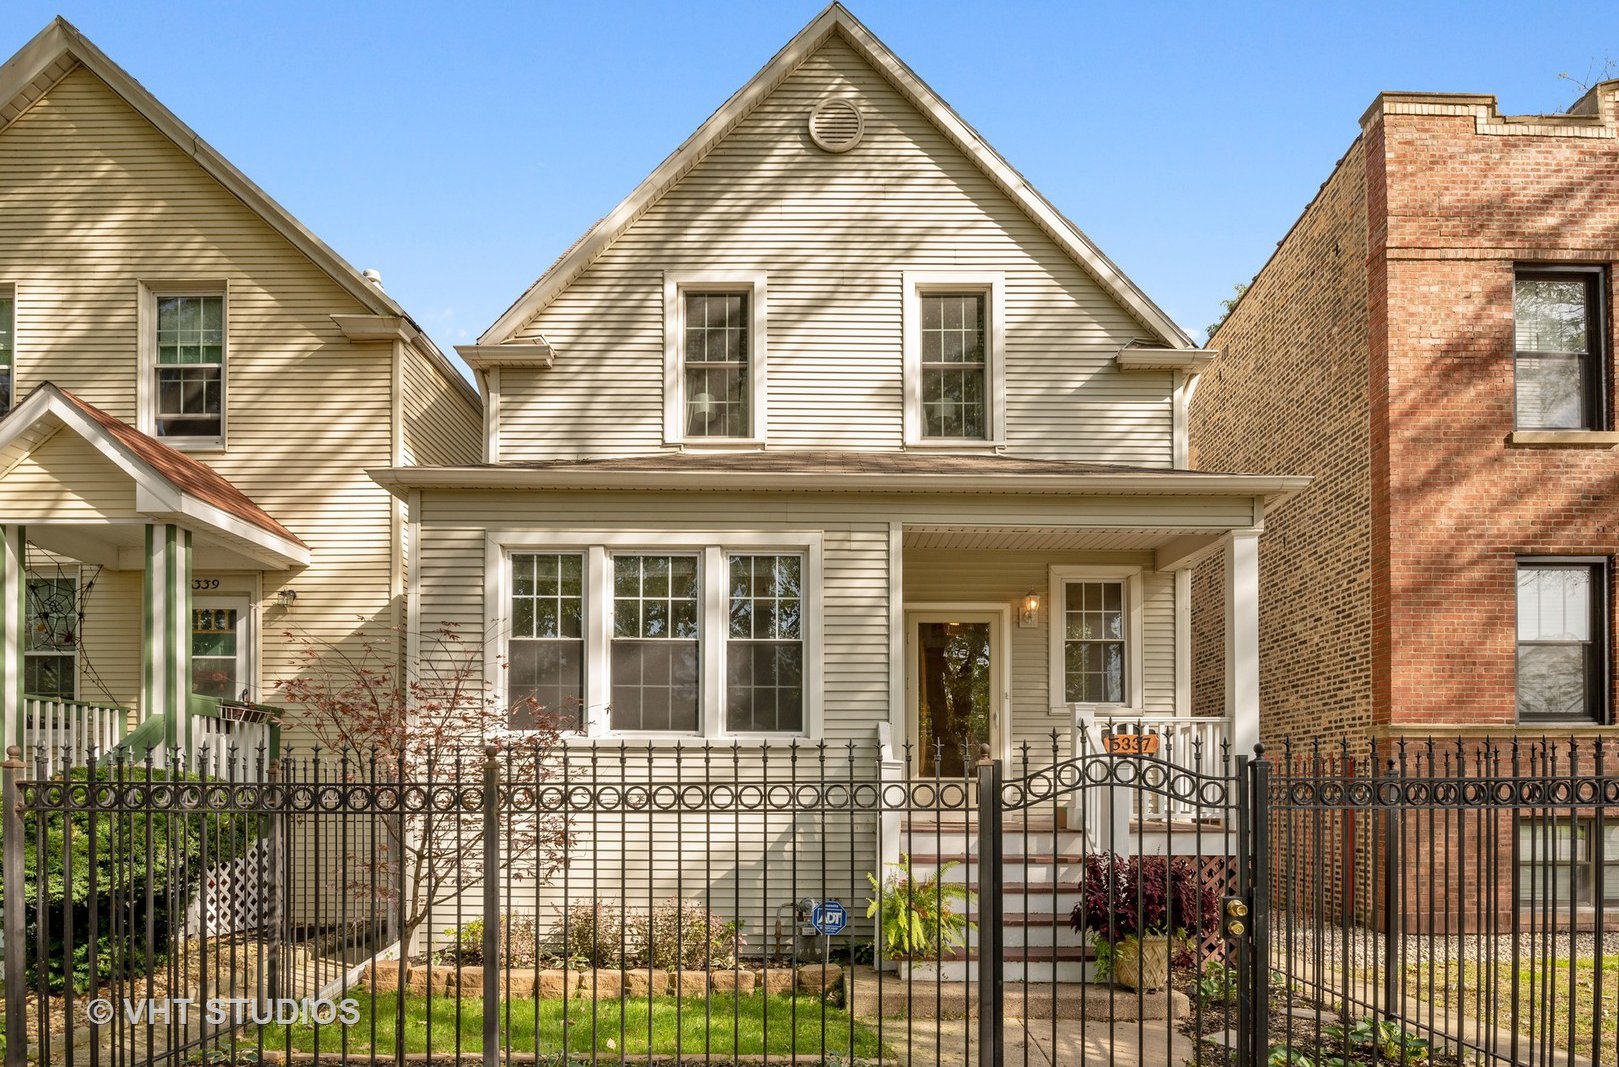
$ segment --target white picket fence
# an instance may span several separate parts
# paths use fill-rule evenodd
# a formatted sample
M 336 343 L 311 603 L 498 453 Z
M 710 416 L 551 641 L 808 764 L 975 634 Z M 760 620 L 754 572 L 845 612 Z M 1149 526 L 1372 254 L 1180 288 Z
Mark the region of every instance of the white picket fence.
M 273 757 L 270 747 L 271 727 L 266 720 L 234 717 L 227 708 L 219 717 L 198 715 L 193 721 L 193 745 L 199 764 L 209 776 L 224 779 L 246 780 L 256 776 L 261 768 L 261 762 Z
M 115 705 L 25 696 L 22 741 L 24 759 L 31 773 L 43 762 L 46 776 L 54 775 L 66 764 L 83 765 L 92 753 L 104 757 L 115 747 L 124 735 L 130 714 L 128 709 Z
M 1103 733 L 1124 731 L 1154 734 L 1159 738 L 1158 757 L 1176 766 L 1210 775 L 1229 774 L 1224 746 L 1231 735 L 1231 721 L 1224 717 L 1110 715 L 1101 709 L 1089 714 L 1076 709 L 1074 724 L 1075 751 L 1101 752 Z M 1131 818 L 1144 821 L 1168 821 L 1218 817 L 1219 813 L 1199 809 L 1195 802 L 1170 798 L 1152 791 L 1119 790 L 1128 794 Z

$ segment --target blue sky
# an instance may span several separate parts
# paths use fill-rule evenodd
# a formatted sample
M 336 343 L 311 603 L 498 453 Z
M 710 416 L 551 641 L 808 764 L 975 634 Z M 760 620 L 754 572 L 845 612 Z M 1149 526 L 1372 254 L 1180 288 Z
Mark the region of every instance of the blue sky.
M 289 0 L 257 3 L 4 0 L 0 7 L 0 51 L 8 55 L 60 12 L 355 266 L 381 269 L 387 287 L 446 349 L 474 338 L 587 226 L 609 209 L 821 8 L 817 0 L 759 3 L 401 3 Z M 851 0 L 849 7 L 1181 324 L 1198 337 L 1236 283 L 1250 279 L 1357 133 L 1357 119 L 1380 89 L 1495 92 L 1509 112 L 1562 110 L 1579 94 L 1560 72 L 1582 79 L 1619 55 L 1619 23 L 1611 0 L 1491 3 L 979 3 Z

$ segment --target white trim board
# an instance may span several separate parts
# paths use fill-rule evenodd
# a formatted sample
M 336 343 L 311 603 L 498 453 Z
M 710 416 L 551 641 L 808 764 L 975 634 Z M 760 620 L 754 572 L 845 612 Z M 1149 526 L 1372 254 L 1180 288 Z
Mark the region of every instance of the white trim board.
M 698 163 L 738 124 L 830 36 L 837 34 L 878 72 L 1043 230 L 1065 252 L 1166 346 L 1175 349 L 1194 349 L 1196 344 L 1069 220 L 1062 215 L 941 98 L 845 8 L 835 1 L 823 10 L 624 199 L 592 227 L 478 338 L 479 345 L 499 344 L 511 338 L 586 269 L 655 202 Z

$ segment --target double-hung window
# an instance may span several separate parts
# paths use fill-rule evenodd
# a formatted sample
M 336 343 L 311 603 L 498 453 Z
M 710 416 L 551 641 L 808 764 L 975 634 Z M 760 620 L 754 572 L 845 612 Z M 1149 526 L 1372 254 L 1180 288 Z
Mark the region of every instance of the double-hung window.
M 766 343 L 765 338 L 766 278 L 763 274 L 666 275 L 665 289 L 666 342 L 665 393 L 665 436 L 670 442 L 719 445 L 762 442 L 765 438 L 766 406 Z
M 986 341 L 986 295 L 982 292 L 926 292 L 921 295 L 921 398 L 923 437 L 979 439 L 986 437 L 988 353 Z
M 1140 580 L 1138 567 L 1059 565 L 1051 568 L 1050 623 L 1051 705 L 1055 709 L 1076 703 L 1139 708 L 1142 688 Z
M 507 701 L 509 725 L 514 729 L 533 729 L 546 721 L 563 728 L 578 729 L 583 722 L 584 634 L 583 557 L 577 553 L 514 553 L 510 558 L 511 633 L 507 653 Z
M 614 731 L 698 733 L 700 726 L 700 646 L 698 560 L 694 555 L 621 554 L 612 556 L 613 635 L 611 649 L 611 726 Z
M 800 733 L 804 725 L 803 557 L 783 554 L 732 554 L 729 558 L 729 632 L 726 650 L 726 728 L 735 733 L 778 732 Z
M 1003 353 L 1004 341 L 1004 278 L 998 274 L 907 272 L 903 275 L 905 388 L 904 436 L 907 447 L 985 448 L 1005 442 Z
M 1515 349 L 1515 428 L 1521 430 L 1600 430 L 1606 428 L 1606 385 L 1604 367 L 1605 314 L 1603 304 L 1604 274 L 1596 268 L 1520 268 L 1516 274 L 1514 294 Z
M 1517 567 L 1516 703 L 1519 721 L 1604 721 L 1608 682 L 1607 631 L 1607 579 L 1605 563 L 1591 560 L 1521 559 Z
M 209 294 L 156 294 L 152 401 L 154 434 L 172 444 L 223 445 L 225 434 L 226 342 L 224 293 Z
M 74 699 L 76 695 L 78 608 L 78 579 L 75 573 L 50 575 L 30 575 L 27 580 L 26 597 L 24 692 L 31 696 Z
M 15 375 L 14 332 L 15 301 L 13 293 L 0 289 L 0 415 L 6 414 L 12 407 Z

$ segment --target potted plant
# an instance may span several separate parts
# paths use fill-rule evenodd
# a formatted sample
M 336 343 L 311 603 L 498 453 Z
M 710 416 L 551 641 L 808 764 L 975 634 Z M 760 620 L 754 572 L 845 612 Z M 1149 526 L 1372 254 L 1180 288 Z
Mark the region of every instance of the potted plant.
M 1127 857 L 1114 854 L 1086 857 L 1079 901 L 1069 916 L 1073 930 L 1084 932 L 1106 948 L 1113 980 L 1128 989 L 1155 990 L 1168 986 L 1171 937 L 1202 936 L 1218 926 L 1219 899 L 1214 885 L 1201 876 L 1196 863 L 1187 858 L 1171 859 L 1163 856 Z
M 878 920 L 877 937 L 883 959 L 897 961 L 905 974 L 915 967 L 939 966 L 945 954 L 966 945 L 969 932 L 977 927 L 968 917 L 977 895 L 962 882 L 946 880 L 946 876 L 961 864 L 948 861 L 934 873 L 920 878 L 913 873 L 909 856 L 902 854 L 894 870 L 880 882 L 874 873 L 866 875 L 876 895 L 868 899 L 867 917 Z

